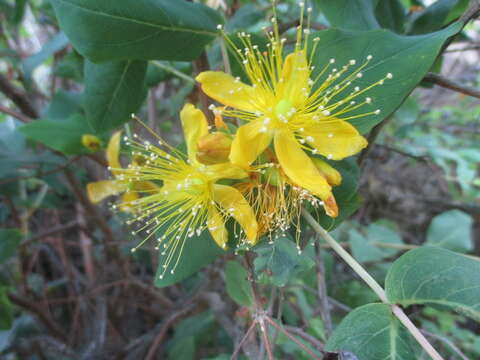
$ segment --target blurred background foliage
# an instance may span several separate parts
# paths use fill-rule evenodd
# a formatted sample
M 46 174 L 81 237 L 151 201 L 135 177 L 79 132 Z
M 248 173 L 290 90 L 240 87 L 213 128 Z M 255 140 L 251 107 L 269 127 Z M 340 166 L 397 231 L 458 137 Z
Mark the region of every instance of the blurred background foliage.
M 323 359 L 367 359 L 361 349 L 356 354 L 324 352 L 334 328 L 354 309 L 377 301 L 375 294 L 308 229 L 303 232 L 302 243 L 306 250 L 298 257 L 296 245 L 286 237 L 254 247 L 255 258 L 221 254 L 208 239 L 199 239 L 177 276 L 155 284 L 155 273 L 162 260 L 149 244 L 132 255 L 129 250 L 141 240 L 126 230 L 124 213 L 110 213 L 107 203 L 96 207 L 85 197 L 85 183 L 109 177 L 103 152 L 114 129 L 139 132 L 139 124 L 128 121 L 134 111 L 161 136 L 178 145 L 181 141 L 178 113 L 185 101 L 209 105 L 192 78 L 201 70 L 223 68 L 220 41 L 214 40 L 216 25 L 224 20 L 227 32 L 245 31 L 259 35 L 263 26 L 269 26 L 270 2 L 265 0 L 215 0 L 175 3 L 168 14 L 151 11 L 146 0 L 131 8 L 133 13 L 149 17 L 169 31 L 144 38 L 152 30 L 115 21 L 97 24 L 95 18 L 82 18 L 79 9 L 62 0 L 0 0 L 0 339 L 0 359 L 229 359 L 248 328 L 253 302 L 249 283 L 255 278 L 262 304 L 300 344 L 294 342 L 284 333 L 273 328 L 276 359 L 311 359 L 303 345 Z M 368 139 L 375 142 L 353 163 L 343 165 L 346 178 L 344 205 L 346 219 L 332 232 L 382 285 L 393 262 L 402 254 L 425 244 L 480 257 L 480 132 L 479 21 L 472 21 L 456 37 L 447 40 L 421 83 L 397 110 L 371 131 Z M 382 28 L 402 36 L 437 34 L 468 12 L 468 0 L 413 1 L 407 0 L 313 0 L 313 30 L 338 28 L 350 34 Z M 440 305 L 412 305 L 406 311 L 446 359 L 480 359 L 480 325 L 463 312 L 454 313 Z M 280 26 L 287 30 L 298 25 L 298 4 L 293 0 L 277 3 Z M 264 359 L 267 350 L 256 337 L 248 337 L 240 352 L 240 358 Z M 99 143 L 85 144 L 84 135 L 96 135 Z M 196 29 L 195 37 L 187 37 L 178 28 Z M 395 359 L 427 359 L 426 355 L 409 355 Z M 374 339 L 372 345 L 381 347 L 385 339 Z M 242 265 L 250 260 L 251 274 Z M 322 224 L 328 228 L 334 225 L 324 218 Z M 116 8 L 115 2 L 105 2 L 105 7 Z M 233 61 L 233 72 L 240 71 Z

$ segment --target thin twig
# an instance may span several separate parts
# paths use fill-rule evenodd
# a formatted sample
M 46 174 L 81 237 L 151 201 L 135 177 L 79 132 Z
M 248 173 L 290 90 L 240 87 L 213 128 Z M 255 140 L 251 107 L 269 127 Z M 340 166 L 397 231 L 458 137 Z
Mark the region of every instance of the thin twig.
M 16 111 L 10 109 L 0 104 L 0 112 L 7 114 L 25 123 L 27 123 L 31 121 L 31 118 L 28 117 Z
M 424 78 L 425 81 L 429 82 L 442 87 L 467 95 L 480 99 L 480 90 L 467 86 L 461 84 L 457 82 L 444 77 L 438 74 L 432 73 L 428 73 Z
M 150 347 L 148 352 L 144 360 L 154 360 L 156 357 L 157 348 L 161 343 L 167 333 L 168 329 L 176 322 L 187 315 L 192 310 L 194 306 L 190 305 L 185 308 L 180 310 L 173 314 L 164 322 Z
M 20 297 L 10 292 L 8 295 L 9 300 L 14 304 L 36 315 L 51 333 L 54 336 L 64 342 L 68 341 L 67 340 L 64 330 L 59 327 L 47 314 L 44 308 L 37 302 L 33 302 Z
M 257 320 L 254 320 L 243 337 L 239 343 L 236 347 L 231 357 L 231 360 L 236 360 L 238 357 L 240 350 L 241 350 L 243 345 L 255 328 L 256 324 L 257 324 Z
M 465 354 L 451 341 L 447 338 L 436 334 L 431 333 L 425 330 L 421 329 L 420 331 L 427 336 L 440 341 L 444 343 L 449 347 L 458 355 L 463 359 L 461 360 L 469 360 Z
M 322 352 L 324 351 L 324 344 L 319 341 L 313 336 L 305 332 L 301 329 L 297 327 L 289 326 L 285 326 L 284 328 L 291 333 L 296 335 L 309 342 L 317 351 Z
M 322 255 L 320 249 L 319 242 L 316 242 L 315 246 L 316 252 L 317 278 L 317 295 L 319 299 L 320 305 L 320 315 L 325 327 L 325 332 L 328 339 L 333 329 L 328 299 L 327 289 L 325 281 L 325 270 Z
M 268 334 L 268 327 L 263 318 L 261 319 L 260 319 L 259 323 L 261 330 L 264 345 L 267 352 L 268 360 L 274 360 L 272 346 L 269 339 Z
M 265 317 L 265 320 L 274 327 L 281 332 L 291 340 L 297 344 L 300 348 L 310 355 L 313 359 L 320 360 L 322 359 L 318 356 L 311 350 L 301 342 L 298 340 L 291 334 L 281 326 L 268 317 Z
M 39 114 L 25 92 L 10 83 L 10 81 L 4 76 L 0 74 L 0 91 L 8 98 L 27 116 L 31 118 L 38 118 Z
M 74 220 L 64 224 L 60 225 L 52 228 L 44 232 L 30 237 L 21 242 L 19 246 L 24 247 L 32 243 L 42 239 L 49 236 L 53 235 L 57 233 L 72 229 L 80 226 L 80 224 L 75 220 Z

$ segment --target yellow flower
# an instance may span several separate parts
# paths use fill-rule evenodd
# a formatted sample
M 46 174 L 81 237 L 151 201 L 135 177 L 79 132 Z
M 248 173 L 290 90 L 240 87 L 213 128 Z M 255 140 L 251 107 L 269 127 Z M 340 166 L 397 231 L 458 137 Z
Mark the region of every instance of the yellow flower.
M 123 193 L 120 210 L 128 212 L 132 210 L 128 204 L 139 197 L 138 191 L 153 191 L 159 188 L 154 183 L 150 182 L 139 182 L 131 183 L 116 179 L 111 180 L 103 180 L 87 184 L 87 194 L 90 201 L 94 203 L 97 203 L 110 196 L 117 195 Z M 122 168 L 119 158 L 121 135 L 121 130 L 113 134 L 109 141 L 106 152 L 106 156 L 109 168 L 114 175 L 118 173 L 118 169 Z
M 320 200 L 307 190 L 296 185 L 286 176 L 272 152 L 268 150 L 261 158 L 268 158 L 269 162 L 251 167 L 248 180 L 234 185 L 241 191 L 252 207 L 257 218 L 259 236 L 268 235 L 271 241 L 292 228 L 295 228 L 297 244 L 299 243 L 301 229 L 300 225 L 301 209 L 307 203 L 315 209 L 321 206 L 325 208 L 328 214 L 333 217 L 337 216 L 338 210 L 333 196 L 328 199 L 328 203 Z M 321 159 L 311 159 L 317 168 L 331 186 L 339 185 L 341 181 L 341 174 Z
M 200 83 L 203 91 L 212 98 L 226 107 L 215 109 L 216 115 L 238 118 L 247 122 L 239 128 L 233 141 L 230 156 L 231 162 L 247 169 L 272 142 L 281 168 L 292 182 L 307 190 L 327 203 L 334 201 L 331 186 L 321 169 L 317 167 L 305 151 L 324 156 L 328 159 L 339 160 L 357 153 L 367 145 L 366 139 L 347 121 L 374 114 L 378 114 L 381 110 L 372 110 L 359 115 L 352 115 L 352 111 L 371 103 L 372 99 L 360 97 L 364 92 L 392 77 L 389 73 L 383 79 L 362 89 L 355 85 L 355 80 L 362 77 L 362 71 L 371 59 L 370 54 L 363 64 L 355 68 L 356 61 L 352 60 L 343 66 L 335 68 L 333 59 L 313 77 L 312 57 L 316 50 L 319 38 L 313 39 L 313 50 L 309 50 L 309 29 L 302 30 L 302 24 L 298 27 L 295 47 L 293 52 L 283 58 L 285 39 L 280 38 L 275 17 L 273 31 L 266 33 L 269 38 L 268 51 L 262 52 L 251 42 L 250 35 L 243 33 L 238 34 L 246 48 L 234 50 L 243 66 L 251 84 L 246 84 L 228 74 L 217 71 L 209 71 L 199 74 L 196 80 Z M 330 216 L 336 216 L 334 211 L 330 211 Z
M 132 149 L 132 155 L 143 161 L 131 165 L 126 169 L 113 169 L 118 180 L 133 184 L 137 182 L 159 181 L 163 184 L 158 191 L 146 192 L 139 198 L 124 205 L 131 206 L 135 215 L 128 223 L 140 223 L 139 229 L 135 232 L 146 232 L 146 238 L 134 250 L 159 233 L 157 249 L 162 247 L 162 254 L 166 256 L 165 271 L 173 264 L 170 271 L 173 272 L 178 262 L 186 240 L 208 229 L 216 243 L 223 248 L 227 247 L 228 234 L 224 223 L 232 216 L 240 226 L 246 242 L 253 246 L 257 240 L 257 223 L 253 211 L 241 193 L 233 187 L 217 183 L 221 179 L 241 179 L 247 176 L 244 170 L 227 162 L 210 165 L 201 164 L 197 158 L 199 140 L 208 134 L 208 125 L 204 114 L 190 104 L 186 104 L 180 113 L 187 149 L 187 155 L 173 148 L 157 137 L 158 146 L 142 139 L 135 133 L 132 139 L 126 139 L 127 143 Z

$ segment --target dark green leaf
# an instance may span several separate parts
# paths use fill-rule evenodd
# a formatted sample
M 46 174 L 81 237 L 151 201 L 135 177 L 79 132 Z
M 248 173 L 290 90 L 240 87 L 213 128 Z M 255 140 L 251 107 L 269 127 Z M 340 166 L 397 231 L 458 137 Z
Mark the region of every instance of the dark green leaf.
M 180 339 L 174 343 L 168 354 L 168 360 L 193 360 L 195 353 L 195 339 L 193 336 L 189 336 Z
M 406 306 L 413 304 L 421 304 L 430 303 L 448 306 L 461 313 L 480 321 L 480 261 L 440 248 L 427 246 L 409 251 L 394 262 L 387 276 L 385 286 L 388 299 L 393 303 L 397 303 Z
M 286 285 L 294 276 L 310 269 L 314 266 L 314 261 L 304 252 L 300 254 L 296 246 L 294 241 L 286 237 L 280 237 L 273 242 L 256 247 L 254 251 L 258 254 L 254 261 L 255 272 L 257 276 L 264 275 L 271 280 L 274 285 L 282 287 Z
M 466 252 L 473 250 L 472 234 L 471 229 L 473 224 L 473 220 L 471 216 L 459 210 L 451 210 L 436 216 L 432 221 L 427 232 L 427 245 L 436 245 L 453 251 Z
M 250 27 L 257 25 L 260 20 L 264 18 L 264 14 L 258 7 L 256 4 L 250 3 L 251 4 L 246 4 L 239 8 L 235 13 L 228 21 L 225 27 L 227 32 L 242 31 L 248 31 Z
M 202 4 L 188 2 L 183 0 L 101 0 L 51 0 L 61 27 L 77 50 L 84 56 L 93 61 L 123 60 L 140 59 L 148 60 L 152 59 L 186 61 L 196 58 L 203 50 L 204 46 L 210 42 L 217 35 L 216 25 L 222 23 L 222 19 L 217 12 Z
M 399 321 L 394 316 L 391 312 L 389 305 L 383 304 L 368 304 L 354 310 L 345 317 L 335 330 L 326 345 L 326 351 L 349 351 L 356 355 L 359 360 L 380 360 L 384 359 L 395 360 L 418 360 L 420 355 L 418 346 Z
M 334 1 L 328 0 L 317 0 L 317 2 L 332 27 L 349 30 L 368 30 L 375 29 L 380 27 L 374 15 L 374 8 L 378 0 L 338 0 Z
M 44 62 L 54 54 L 62 49 L 68 45 L 68 39 L 63 32 L 59 32 L 49 41 L 45 44 L 39 52 L 29 57 L 24 61 L 23 65 L 23 69 L 24 73 L 27 78 L 31 78 L 33 70 Z
M 13 306 L 10 302 L 7 295 L 7 289 L 4 287 L 0 287 L 0 330 L 7 330 L 11 328 L 14 319 Z M 1 249 L 0 251 L 0 257 L 1 255 Z
M 146 95 L 146 90 L 144 82 L 147 66 L 147 61 L 119 61 L 100 64 L 95 64 L 86 60 L 85 67 L 85 108 L 88 122 L 95 131 L 100 132 L 111 130 L 121 125 L 129 120 L 132 113 L 136 112 L 141 105 Z
M 362 71 L 363 76 L 353 81 L 351 86 L 358 86 L 362 89 L 384 78 L 389 73 L 393 73 L 393 79 L 387 79 L 383 85 L 377 86 L 363 93 L 359 100 L 369 96 L 373 101 L 371 105 L 365 105 L 354 111 L 349 111 L 348 116 L 354 116 L 380 109 L 381 113 L 377 115 L 372 114 L 367 116 L 351 120 L 352 124 L 358 128 L 360 132 L 364 133 L 388 116 L 398 107 L 424 76 L 433 63 L 444 41 L 459 31 L 462 25 L 458 22 L 441 31 L 421 36 L 400 36 L 385 30 L 374 30 L 366 32 L 351 32 L 333 29 L 322 31 L 316 34 L 321 38 L 318 49 L 313 59 L 313 64 L 316 68 L 313 77 L 326 66 L 331 58 L 335 58 L 337 67 L 341 67 L 353 59 L 359 64 L 364 62 L 368 55 L 373 55 L 372 59 Z
M 241 306 L 250 306 L 252 302 L 250 287 L 248 281 L 248 274 L 246 270 L 239 263 L 235 261 L 228 261 L 225 266 L 225 276 L 226 288 L 227 292 L 231 298 Z
M 218 247 L 208 231 L 203 231 L 203 233 L 198 236 L 194 236 L 191 238 L 187 238 L 182 254 L 182 257 L 174 271 L 170 268 L 165 269 L 163 266 L 168 258 L 160 253 L 159 258 L 159 267 L 158 267 L 155 279 L 155 285 L 158 287 L 165 287 L 176 283 L 188 277 L 215 260 L 216 258 L 225 253 L 225 251 Z M 173 263 L 180 255 L 178 249 L 173 258 Z
M 74 80 L 78 82 L 83 82 L 84 64 L 84 58 L 79 54 L 75 51 L 72 51 L 63 58 L 60 62 L 54 69 L 54 74 L 57 76 Z
M 2 229 L 0 232 L 0 264 L 2 264 L 10 258 L 15 255 L 17 247 L 21 240 L 22 236 L 19 230 L 15 229 Z
M 439 30 L 444 24 L 450 12 L 457 4 L 459 0 L 439 0 L 434 3 L 426 8 L 424 11 L 418 14 L 412 24 L 410 29 L 409 34 L 423 34 Z
M 41 143 L 48 147 L 52 148 L 67 155 L 72 155 L 88 153 L 91 151 L 82 144 L 82 136 L 86 134 L 91 134 L 92 132 L 84 117 L 79 114 L 75 114 L 62 121 L 42 120 L 36 120 L 23 126 L 20 130 L 24 135 L 33 140 Z
M 369 225 L 367 229 L 366 236 L 364 236 L 356 230 L 352 229 L 349 234 L 349 238 L 353 255 L 359 262 L 378 261 L 394 255 L 399 251 L 395 249 L 395 245 L 401 245 L 402 241 L 397 231 L 393 230 L 391 226 L 386 222 L 378 221 Z
M 58 121 L 63 121 L 73 115 L 79 113 L 83 111 L 82 102 L 82 94 L 60 90 L 60 91 L 56 93 L 49 104 L 43 112 L 42 111 L 41 117 L 44 119 Z
M 375 14 L 379 24 L 383 28 L 389 29 L 397 33 L 404 33 L 404 24 L 406 16 L 406 10 L 403 6 L 400 0 L 380 0 L 375 9 Z

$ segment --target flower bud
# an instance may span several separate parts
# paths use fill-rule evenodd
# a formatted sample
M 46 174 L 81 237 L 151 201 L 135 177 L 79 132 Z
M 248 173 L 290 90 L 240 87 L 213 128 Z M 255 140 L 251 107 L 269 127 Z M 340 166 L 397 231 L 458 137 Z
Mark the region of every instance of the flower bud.
M 83 146 L 90 150 L 90 151 L 95 152 L 99 150 L 101 145 L 101 141 L 97 136 L 89 134 L 84 134 L 81 139 Z
M 220 163 L 227 162 L 229 157 L 232 141 L 230 137 L 223 133 L 219 132 L 215 132 L 202 136 L 199 140 L 197 146 L 197 152 L 196 156 L 198 161 L 204 164 L 211 165 Z

